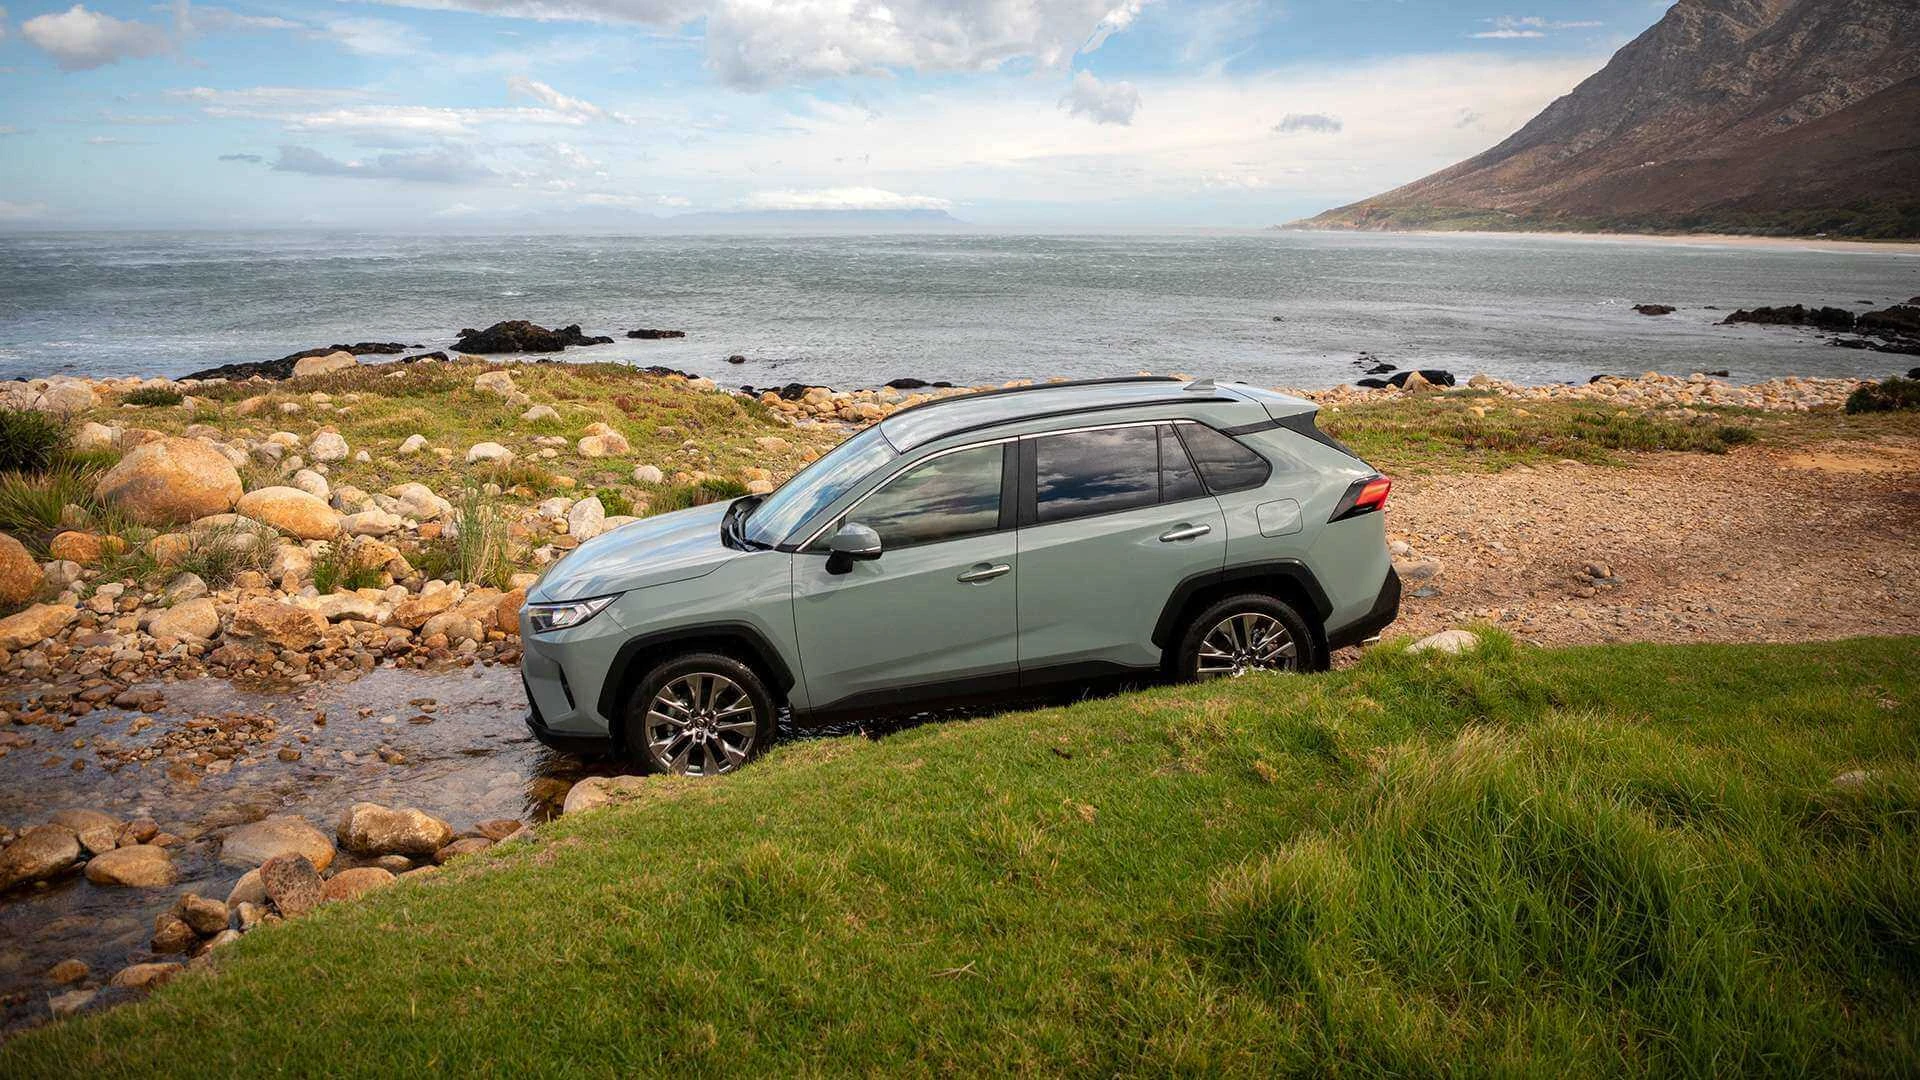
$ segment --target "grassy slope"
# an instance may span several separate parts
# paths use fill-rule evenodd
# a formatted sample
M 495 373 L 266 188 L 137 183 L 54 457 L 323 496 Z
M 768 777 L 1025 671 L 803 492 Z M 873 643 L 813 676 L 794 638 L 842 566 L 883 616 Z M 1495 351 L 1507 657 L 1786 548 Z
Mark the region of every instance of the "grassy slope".
M 1478 658 L 1410 657 L 1390 645 L 1345 673 L 1185 687 L 916 729 L 875 743 L 853 738 L 787 745 L 736 779 L 659 782 L 642 802 L 545 826 L 538 841 L 471 858 L 436 876 L 248 937 L 222 956 L 218 975 L 182 977 L 145 1003 L 38 1030 L 0 1047 L 0 1074 L 477 1073 L 1169 1072 L 1912 1073 L 1920 1062 L 1920 641 L 1874 640 L 1783 647 L 1629 646 L 1527 652 L 1497 636 Z M 1836 789 L 1830 778 L 1853 767 L 1873 770 L 1864 790 Z

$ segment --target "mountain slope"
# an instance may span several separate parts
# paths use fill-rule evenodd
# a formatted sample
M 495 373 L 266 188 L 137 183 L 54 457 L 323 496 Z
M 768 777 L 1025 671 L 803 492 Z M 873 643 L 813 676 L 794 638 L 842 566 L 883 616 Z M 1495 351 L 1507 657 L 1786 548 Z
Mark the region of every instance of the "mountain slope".
M 1493 149 L 1422 180 L 1296 224 L 1308 228 L 1628 228 L 1920 236 L 1920 8 L 1911 0 L 1680 0 L 1659 22 L 1619 51 L 1606 66 Z

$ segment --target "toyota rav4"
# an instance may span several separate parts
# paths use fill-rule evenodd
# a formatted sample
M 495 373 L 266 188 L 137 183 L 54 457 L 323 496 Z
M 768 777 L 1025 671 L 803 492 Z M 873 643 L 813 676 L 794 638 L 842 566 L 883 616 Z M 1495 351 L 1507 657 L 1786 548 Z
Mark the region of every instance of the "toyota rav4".
M 1332 650 L 1372 637 L 1396 617 L 1401 596 L 1382 526 L 1389 481 L 1315 426 L 1313 403 L 1248 385 L 1139 377 L 1046 384 L 951 397 L 904 409 L 848 438 L 772 493 L 659 515 L 592 538 L 544 573 L 520 614 L 531 731 L 550 746 L 628 752 L 649 770 L 711 776 L 737 769 L 770 744 L 782 708 L 800 725 L 990 701 L 1118 674 L 1204 679 L 1262 670 L 1323 670 Z

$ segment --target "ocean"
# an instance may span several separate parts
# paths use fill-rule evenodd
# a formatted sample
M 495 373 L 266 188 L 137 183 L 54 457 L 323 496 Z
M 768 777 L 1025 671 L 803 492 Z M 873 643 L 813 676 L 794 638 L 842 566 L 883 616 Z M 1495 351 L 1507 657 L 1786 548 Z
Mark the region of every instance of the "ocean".
M 405 236 L 315 232 L 14 234 L 0 237 L 0 379 L 63 373 L 169 375 L 336 343 L 395 340 L 445 350 L 460 329 L 518 318 L 615 336 L 616 344 L 566 350 L 564 358 L 672 366 L 734 385 L 821 384 L 853 389 L 907 376 L 969 384 L 1017 378 L 1179 372 L 1306 388 L 1354 381 L 1365 362 L 1490 374 L 1528 383 L 1581 382 L 1598 373 L 1726 371 L 1743 383 L 1787 374 L 1881 376 L 1913 366 L 1910 358 L 1832 347 L 1820 333 L 1786 328 L 1719 325 L 1733 308 L 1801 302 L 1863 310 L 1920 295 L 1920 256 L 1911 248 L 1868 250 L 1531 236 L 1263 233 L 1040 235 L 973 233 L 866 235 Z M 640 327 L 686 330 L 681 341 L 628 341 L 622 333 Z M 1672 316 L 1640 316 L 1634 303 L 1673 304 Z

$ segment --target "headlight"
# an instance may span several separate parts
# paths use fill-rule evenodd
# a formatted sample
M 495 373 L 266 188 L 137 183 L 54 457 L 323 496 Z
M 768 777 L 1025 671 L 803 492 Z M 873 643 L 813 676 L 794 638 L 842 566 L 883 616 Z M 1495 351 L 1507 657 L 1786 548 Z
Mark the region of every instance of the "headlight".
M 526 606 L 531 626 L 536 633 L 569 628 L 581 625 L 613 602 L 615 595 L 558 603 L 530 604 Z

